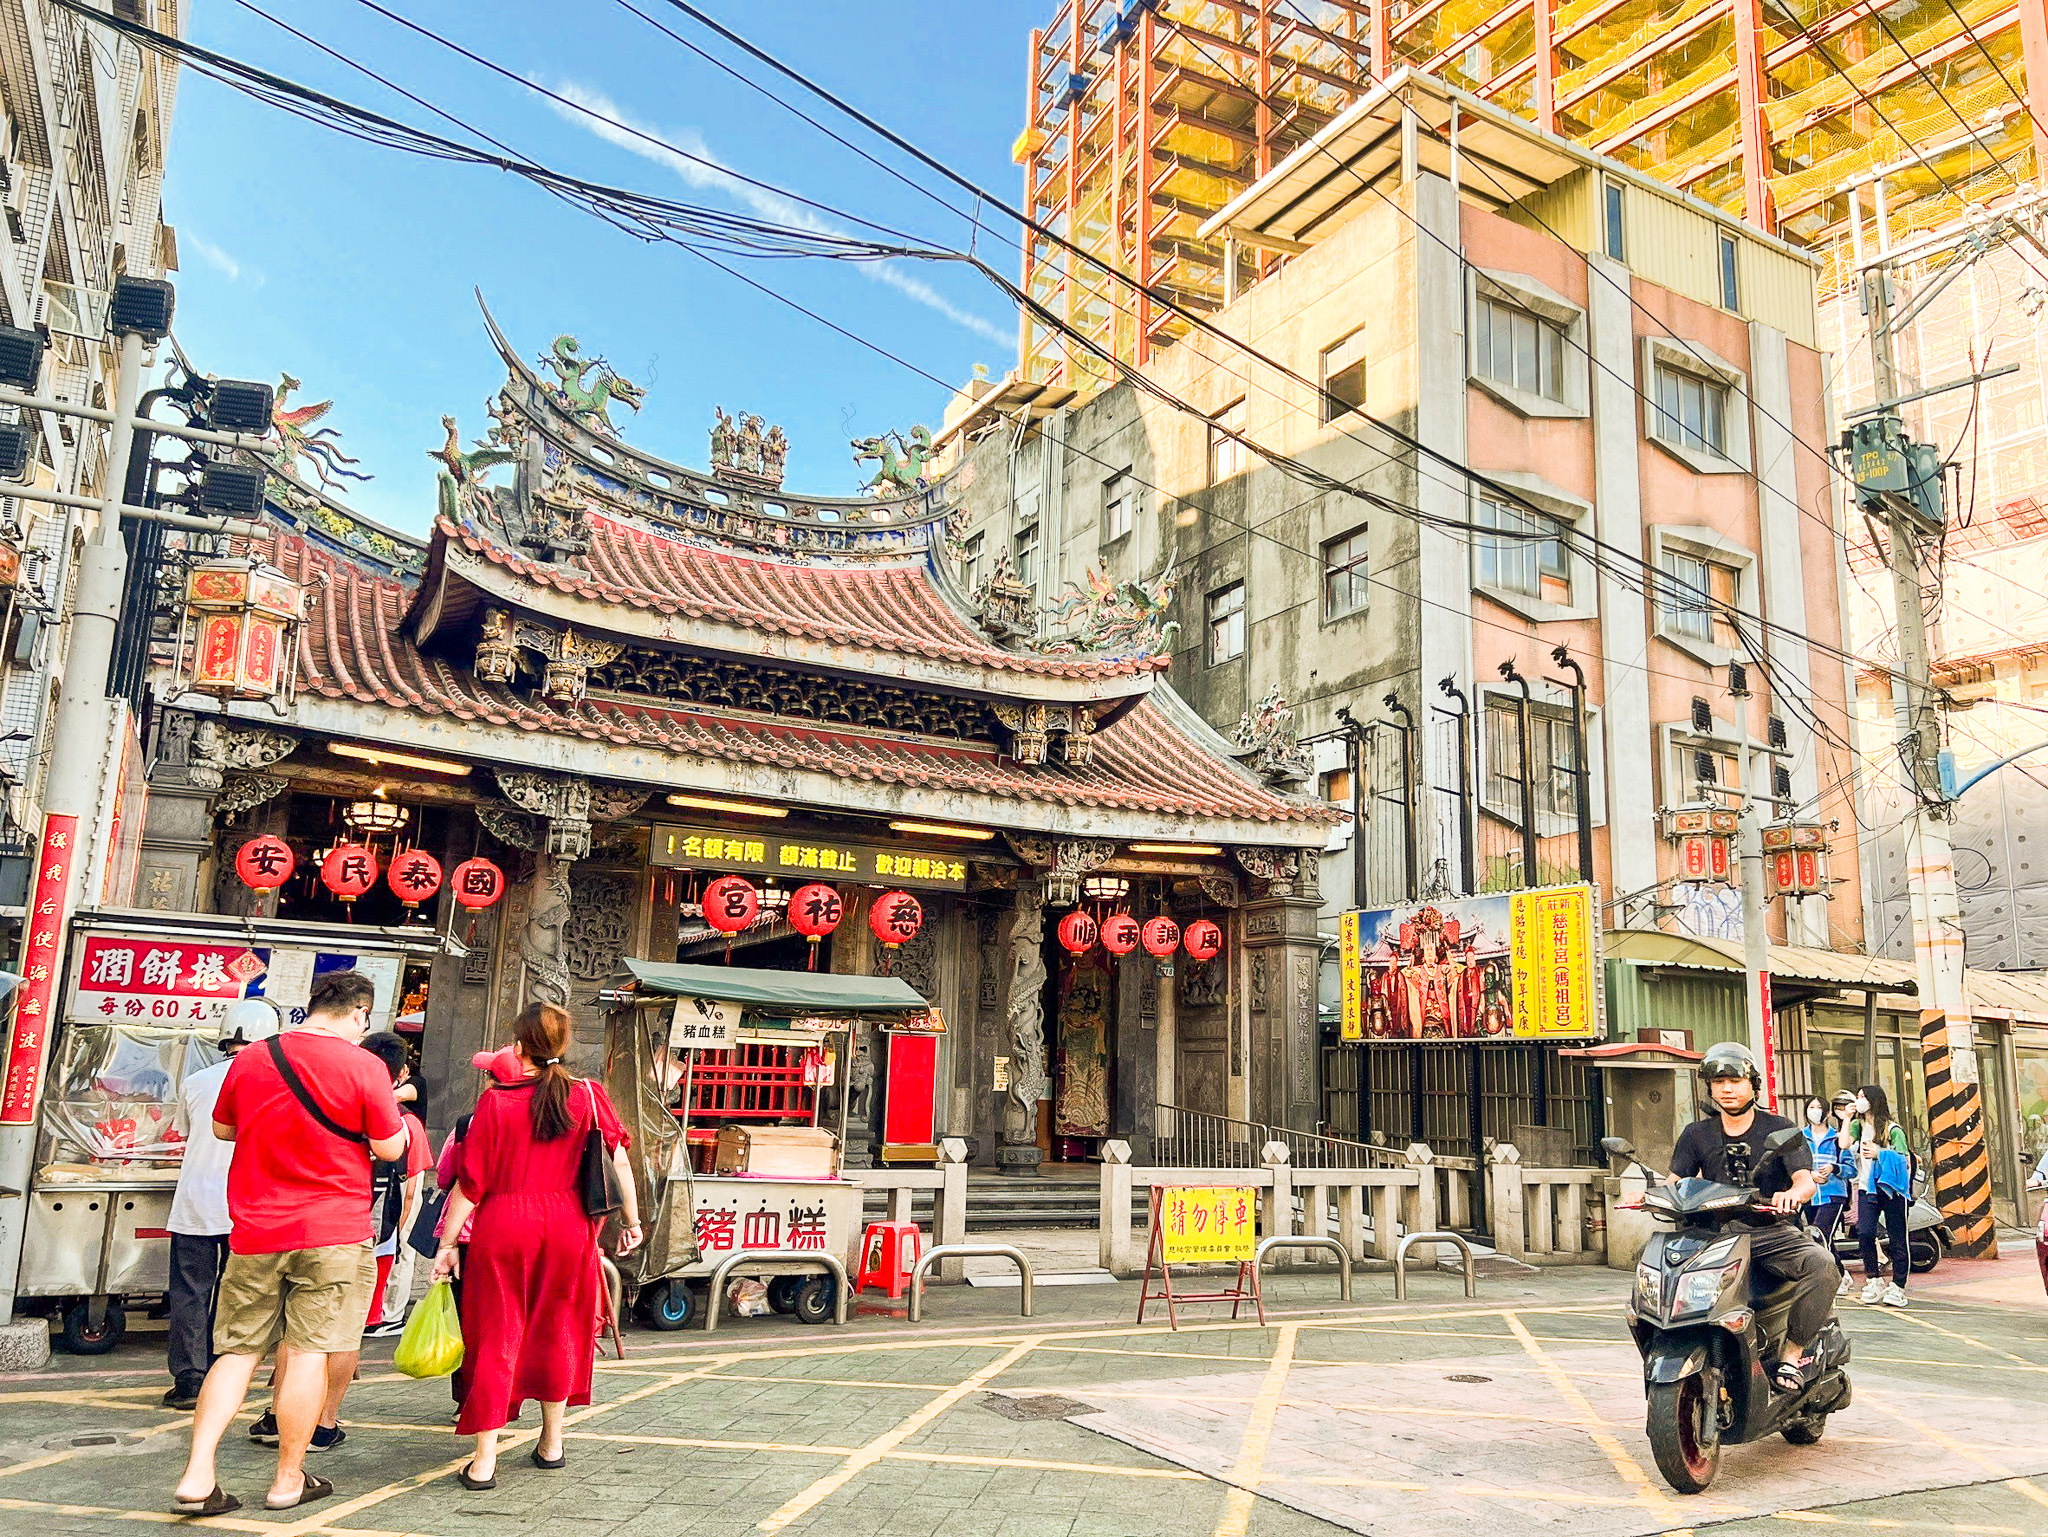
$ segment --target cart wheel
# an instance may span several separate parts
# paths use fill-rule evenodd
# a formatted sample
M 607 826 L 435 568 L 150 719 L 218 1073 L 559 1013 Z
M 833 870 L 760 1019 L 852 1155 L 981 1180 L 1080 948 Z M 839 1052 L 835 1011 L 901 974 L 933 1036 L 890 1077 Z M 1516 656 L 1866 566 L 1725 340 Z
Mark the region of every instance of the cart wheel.
M 799 1322 L 812 1325 L 823 1324 L 833 1320 L 835 1315 L 836 1280 L 828 1275 L 811 1277 L 803 1281 L 794 1298 L 792 1310 Z
M 655 1282 L 642 1289 L 636 1306 L 641 1318 L 650 1328 L 663 1332 L 680 1330 L 688 1326 L 695 1315 L 697 1305 L 694 1292 L 680 1279 L 668 1279 Z
M 119 1302 L 110 1299 L 106 1302 L 100 1322 L 96 1326 L 91 1322 L 89 1300 L 77 1301 L 63 1311 L 58 1342 L 68 1352 L 80 1355 L 100 1355 L 110 1353 L 118 1346 L 125 1334 L 125 1313 Z
M 798 1276 L 783 1276 L 770 1279 L 767 1289 L 767 1300 L 773 1312 L 785 1315 L 796 1312 L 798 1295 L 803 1285 L 803 1278 Z

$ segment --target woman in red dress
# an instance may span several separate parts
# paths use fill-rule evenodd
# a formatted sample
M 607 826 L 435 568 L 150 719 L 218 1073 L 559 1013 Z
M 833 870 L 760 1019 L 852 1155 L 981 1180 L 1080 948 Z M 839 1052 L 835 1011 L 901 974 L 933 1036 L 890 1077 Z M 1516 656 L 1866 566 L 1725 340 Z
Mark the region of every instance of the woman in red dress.
M 456 1431 L 475 1435 L 475 1454 L 459 1478 L 471 1490 L 494 1487 L 498 1432 L 533 1398 L 541 1403 L 542 1427 L 531 1458 L 539 1468 L 562 1467 L 564 1409 L 590 1402 L 601 1286 L 596 1223 L 585 1214 L 577 1187 L 581 1153 L 595 1124 L 619 1172 L 625 1203 L 619 1253 L 630 1252 L 640 1241 L 635 1188 L 624 1150 L 628 1139 L 604 1089 L 593 1081 L 576 1079 L 563 1064 L 571 1038 L 571 1016 L 557 1006 L 535 1003 L 513 1021 L 514 1048 L 528 1075 L 515 1084 L 494 1084 L 482 1094 L 463 1143 L 459 1186 L 449 1200 L 433 1280 L 460 1272 L 463 1285 L 460 1309 L 468 1384 Z M 474 1208 L 475 1216 L 463 1254 L 453 1243 Z

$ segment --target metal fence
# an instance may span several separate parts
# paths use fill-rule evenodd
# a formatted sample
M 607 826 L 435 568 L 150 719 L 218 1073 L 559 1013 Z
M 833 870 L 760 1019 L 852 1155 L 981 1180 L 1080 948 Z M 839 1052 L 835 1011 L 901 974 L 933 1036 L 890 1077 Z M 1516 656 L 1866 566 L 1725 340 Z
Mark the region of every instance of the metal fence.
M 1493 1143 L 1531 1140 L 1522 1128 L 1560 1131 L 1568 1135 L 1571 1164 L 1598 1165 L 1594 1150 L 1604 1131 L 1597 1072 L 1581 1059 L 1564 1058 L 1555 1046 L 1471 1043 L 1337 1045 L 1324 1048 L 1325 1127 L 1381 1154 L 1419 1140 L 1440 1157 L 1481 1158 Z
M 1161 1167 L 1194 1168 L 1261 1167 L 1261 1154 L 1267 1143 L 1278 1142 L 1288 1148 L 1289 1160 L 1296 1168 L 1371 1168 L 1403 1165 L 1404 1159 L 1399 1152 L 1334 1136 L 1257 1123 L 1164 1104 L 1158 1108 L 1165 1131 L 1154 1139 L 1154 1162 Z

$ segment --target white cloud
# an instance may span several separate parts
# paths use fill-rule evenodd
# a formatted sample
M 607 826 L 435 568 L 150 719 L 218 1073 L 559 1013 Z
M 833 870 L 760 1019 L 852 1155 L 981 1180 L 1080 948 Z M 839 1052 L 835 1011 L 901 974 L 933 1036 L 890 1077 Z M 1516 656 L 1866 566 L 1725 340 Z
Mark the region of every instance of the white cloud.
M 620 148 L 672 171 L 693 188 L 720 190 L 760 218 L 814 234 L 841 235 L 846 233 L 790 199 L 740 178 L 720 163 L 696 129 L 685 128 L 658 133 L 627 116 L 608 96 L 570 81 L 549 88 L 586 110 L 579 112 L 558 103 L 550 103 L 560 116 Z M 1016 333 L 961 308 L 895 262 L 860 263 L 859 271 L 987 340 L 1007 347 L 1016 343 Z M 649 140 L 657 137 L 687 153 L 681 154 Z
M 242 270 L 240 263 L 226 251 L 193 231 L 188 227 L 180 232 L 181 243 L 193 251 L 207 263 L 221 272 L 231 281 L 239 280 Z

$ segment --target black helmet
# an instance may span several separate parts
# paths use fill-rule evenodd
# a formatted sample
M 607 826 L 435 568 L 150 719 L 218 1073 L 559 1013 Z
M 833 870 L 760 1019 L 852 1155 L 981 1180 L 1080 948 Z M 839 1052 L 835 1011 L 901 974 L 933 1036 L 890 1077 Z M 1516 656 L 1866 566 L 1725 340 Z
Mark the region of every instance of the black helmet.
M 1723 1042 L 1710 1047 L 1703 1056 L 1698 1068 L 1699 1077 L 1707 1083 L 1726 1078 L 1746 1078 L 1756 1092 L 1761 1093 L 1763 1081 L 1761 1072 L 1753 1055 L 1745 1044 L 1734 1042 Z

